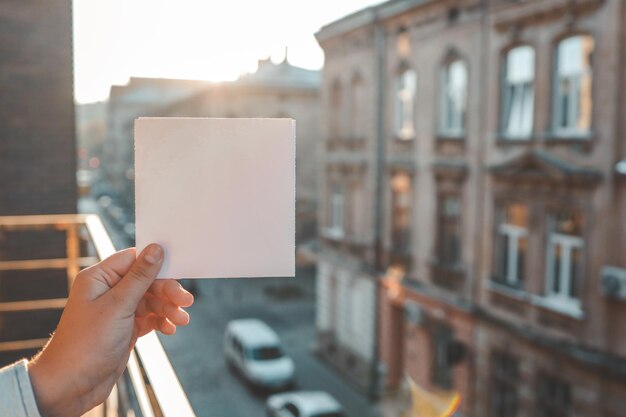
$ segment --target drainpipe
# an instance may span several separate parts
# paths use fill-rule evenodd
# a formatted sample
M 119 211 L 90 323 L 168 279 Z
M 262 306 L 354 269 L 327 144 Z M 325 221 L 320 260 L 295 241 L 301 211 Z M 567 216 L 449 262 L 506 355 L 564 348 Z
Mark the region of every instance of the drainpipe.
M 375 223 L 374 232 L 374 244 L 375 254 L 374 265 L 375 293 L 373 309 L 373 332 L 374 338 L 373 342 L 369 390 L 368 394 L 371 401 L 375 401 L 378 397 L 379 391 L 379 304 L 379 298 L 380 276 L 383 270 L 383 259 L 384 197 L 385 150 L 384 133 L 385 71 L 385 31 L 374 11 L 375 15 L 373 21 L 375 54 L 374 63 L 376 82 L 375 115 L 376 126 L 375 135 L 375 181 L 374 204 Z

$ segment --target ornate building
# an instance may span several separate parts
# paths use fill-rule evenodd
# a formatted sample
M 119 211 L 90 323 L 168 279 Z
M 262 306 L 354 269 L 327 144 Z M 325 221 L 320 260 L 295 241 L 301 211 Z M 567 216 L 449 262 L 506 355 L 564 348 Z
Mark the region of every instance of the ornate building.
M 624 203 L 624 148 L 626 4 L 618 0 L 542 0 L 525 2 L 505 0 L 393 0 L 355 13 L 325 27 L 316 35 L 326 54 L 322 93 L 325 134 L 319 217 L 323 245 L 318 261 L 318 314 L 319 346 L 322 356 L 358 381 L 370 375 L 369 385 L 382 381 L 387 393 L 396 391 L 406 374 L 430 392 L 453 391 L 462 396 L 460 414 L 476 416 L 626 416 L 619 399 L 626 394 L 626 302 L 626 233 Z

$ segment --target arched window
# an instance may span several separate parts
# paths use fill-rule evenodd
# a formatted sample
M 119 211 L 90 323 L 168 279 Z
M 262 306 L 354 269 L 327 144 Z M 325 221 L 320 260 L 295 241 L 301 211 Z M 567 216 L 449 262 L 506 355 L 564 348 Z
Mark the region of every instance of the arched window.
M 508 139 L 526 139 L 530 137 L 533 129 L 534 95 L 535 63 L 535 51 L 531 46 L 523 45 L 509 50 L 505 57 L 502 91 L 502 112 L 501 129 L 504 137 Z
M 563 136 L 584 136 L 590 132 L 592 119 L 592 55 L 594 48 L 594 39 L 588 35 L 576 35 L 564 39 L 559 42 L 556 52 L 556 67 L 554 84 L 553 117 L 553 128 L 556 135 Z
M 351 137 L 360 139 L 364 137 L 366 131 L 365 127 L 366 119 L 364 114 L 365 102 L 365 87 L 362 78 L 357 74 L 352 78 L 350 91 L 349 110 L 348 120 L 350 125 L 350 133 Z
M 406 67 L 399 74 L 396 83 L 396 135 L 401 139 L 407 140 L 415 137 L 415 100 L 417 84 L 417 75 L 415 71 Z
M 440 127 L 440 133 L 445 136 L 450 137 L 462 137 L 465 133 L 465 124 L 467 101 L 467 96 L 468 74 L 467 65 L 462 59 L 457 59 L 447 63 L 443 71 L 441 79 L 441 104 Z

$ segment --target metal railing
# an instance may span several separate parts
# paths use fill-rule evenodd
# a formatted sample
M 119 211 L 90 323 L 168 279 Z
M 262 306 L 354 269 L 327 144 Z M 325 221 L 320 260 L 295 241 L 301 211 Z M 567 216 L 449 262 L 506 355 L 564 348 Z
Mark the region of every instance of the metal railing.
M 139 339 L 127 365 L 127 372 L 133 393 L 127 386 L 124 377 L 120 380 L 103 406 L 89 416 L 111 417 L 126 416 L 131 407 L 129 397 L 132 396 L 143 417 L 191 417 L 195 416 L 185 393 L 156 334 L 153 332 Z M 115 252 L 115 248 L 99 217 L 91 214 L 68 215 L 0 216 L 0 232 L 39 231 L 52 230 L 65 232 L 65 258 L 16 260 L 0 260 L 0 271 L 15 271 L 55 269 L 66 269 L 67 275 L 68 291 L 71 286 L 74 278 L 81 269 L 109 256 Z M 66 298 L 43 299 L 0 302 L 0 314 L 9 313 L 61 309 L 65 306 Z M 48 338 L 32 339 L 0 342 L 0 352 L 18 351 L 41 348 Z M 91 256 L 81 256 L 82 243 L 92 243 L 85 251 Z

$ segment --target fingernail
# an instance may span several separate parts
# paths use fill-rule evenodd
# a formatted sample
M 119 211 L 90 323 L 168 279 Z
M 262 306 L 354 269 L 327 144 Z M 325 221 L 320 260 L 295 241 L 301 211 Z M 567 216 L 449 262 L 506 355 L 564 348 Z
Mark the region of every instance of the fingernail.
M 145 261 L 150 264 L 155 264 L 161 261 L 161 260 L 163 256 L 163 251 L 162 249 L 159 245 L 153 244 L 148 247 L 144 256 Z

